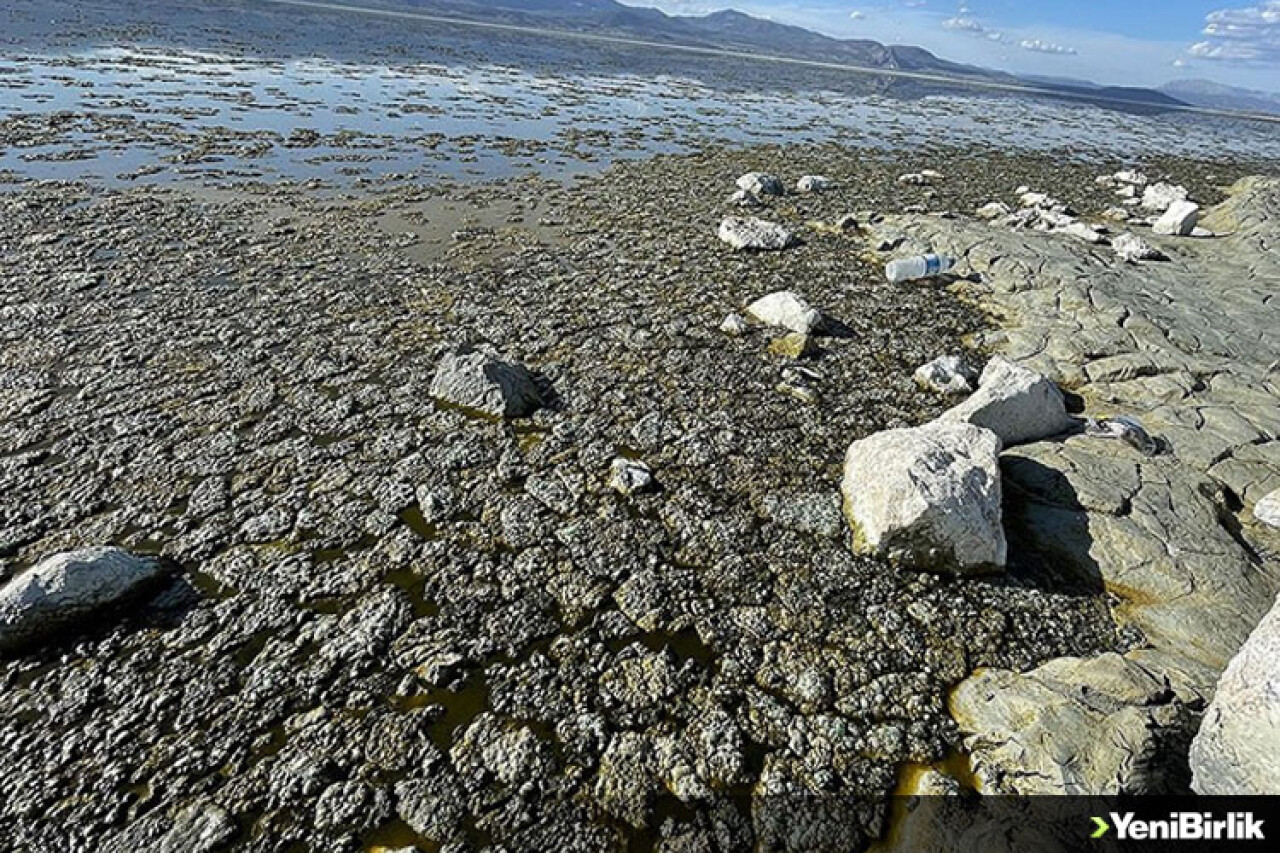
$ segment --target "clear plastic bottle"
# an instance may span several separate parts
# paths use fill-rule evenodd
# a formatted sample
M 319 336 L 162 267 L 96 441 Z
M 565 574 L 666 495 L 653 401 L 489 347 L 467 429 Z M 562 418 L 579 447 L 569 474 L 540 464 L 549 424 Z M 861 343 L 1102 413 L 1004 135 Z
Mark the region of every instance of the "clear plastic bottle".
M 948 271 L 954 266 L 954 260 L 949 256 L 933 254 L 927 254 L 912 257 L 894 260 L 888 263 L 885 269 L 886 276 L 890 283 L 897 283 L 939 275 Z

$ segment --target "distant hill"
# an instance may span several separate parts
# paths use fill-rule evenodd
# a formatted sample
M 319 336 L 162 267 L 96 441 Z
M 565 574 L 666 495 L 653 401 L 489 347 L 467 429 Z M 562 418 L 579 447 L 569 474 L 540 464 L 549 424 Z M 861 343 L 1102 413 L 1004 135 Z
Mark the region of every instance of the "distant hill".
M 725 10 L 702 16 L 669 15 L 651 7 L 633 7 L 611 0 L 426 0 L 384 0 L 373 5 L 411 6 L 433 14 L 538 28 L 629 37 L 639 40 L 745 52 L 878 69 L 939 75 L 961 80 L 1013 85 L 1028 85 L 1045 92 L 1081 100 L 1130 105 L 1141 110 L 1188 106 L 1173 93 L 1133 87 L 1100 87 L 1086 82 L 1052 78 L 1022 78 L 1003 72 L 947 61 L 920 47 L 882 44 L 873 40 L 838 39 L 800 27 L 754 17 L 735 10 Z
M 1206 108 L 1232 110 L 1280 115 L 1280 96 L 1258 91 L 1240 88 L 1201 79 L 1187 79 L 1172 82 L 1160 87 L 1160 91 L 1187 103 Z

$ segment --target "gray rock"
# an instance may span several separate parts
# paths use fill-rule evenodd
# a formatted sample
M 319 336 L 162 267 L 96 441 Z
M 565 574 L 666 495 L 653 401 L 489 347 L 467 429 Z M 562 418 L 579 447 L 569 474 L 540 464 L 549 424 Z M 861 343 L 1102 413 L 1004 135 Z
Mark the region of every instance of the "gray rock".
M 753 172 L 740 176 L 735 183 L 739 189 L 758 197 L 767 195 L 774 196 L 782 196 L 785 191 L 782 182 L 772 174 L 760 172 Z
M 544 404 L 533 376 L 523 365 L 503 361 L 491 347 L 462 344 L 447 351 L 437 368 L 430 387 L 430 395 L 438 400 L 492 417 L 525 417 Z
M 1199 216 L 1199 206 L 1191 202 L 1185 201 L 1176 201 L 1170 205 L 1164 213 L 1152 226 L 1153 232 L 1157 234 L 1176 236 L 1190 236 L 1196 228 Z
M 1006 544 L 1001 522 L 1001 482 L 998 463 L 1001 442 L 992 431 L 967 424 L 937 421 L 922 427 L 884 431 L 854 442 L 847 450 L 842 485 L 845 514 L 854 530 L 854 548 L 859 552 L 883 556 L 913 568 L 978 574 L 1005 566 Z
M 738 250 L 779 251 L 791 246 L 795 241 L 794 235 L 785 227 L 777 223 L 753 217 L 727 217 L 721 223 L 718 230 L 718 238 Z
M 918 368 L 913 375 L 914 380 L 921 388 L 947 395 L 967 394 L 972 392 L 978 377 L 975 371 L 966 364 L 962 358 L 956 355 L 943 355 Z
M 1255 519 L 1271 527 L 1280 529 L 1280 488 L 1269 493 L 1256 503 L 1253 512 Z
M 1025 674 L 1001 670 L 983 670 L 959 684 L 952 693 L 950 706 L 970 753 L 973 769 L 985 793 L 1021 795 L 1102 795 L 1176 793 L 1186 784 L 1177 764 L 1179 751 L 1190 737 L 1192 716 L 1171 693 L 1164 682 L 1136 663 L 1112 652 L 1093 658 L 1059 658 Z
M 799 192 L 806 193 L 818 193 L 828 190 L 831 186 L 831 180 L 823 176 L 811 175 L 807 175 L 800 178 L 797 183 L 796 187 Z
M 798 295 L 789 291 L 779 291 L 767 295 L 757 300 L 746 308 L 748 315 L 767 325 L 784 328 L 802 334 L 810 334 L 821 324 L 822 314 Z
M 650 467 L 641 461 L 621 457 L 613 460 L 610 467 L 609 485 L 616 491 L 627 496 L 653 488 L 654 480 Z
M 1195 791 L 1203 795 L 1241 796 L 1274 794 L 1280 790 L 1280 604 L 1279 600 L 1254 630 L 1223 673 L 1190 750 L 1190 760 Z
M 1150 211 L 1159 212 L 1167 211 L 1173 204 L 1186 200 L 1188 196 L 1187 190 L 1181 186 L 1167 184 L 1162 182 L 1146 186 L 1142 196 L 1142 207 Z
M 719 329 L 726 334 L 733 336 L 740 336 L 746 333 L 748 328 L 745 318 L 736 313 L 730 313 L 720 325 Z
M 1064 399 L 1056 384 L 1041 374 L 997 356 L 992 358 L 982 373 L 977 391 L 969 398 L 943 414 L 942 420 L 967 422 L 993 431 L 1006 446 L 1053 436 L 1073 428 L 1074 422 L 1066 412 Z
M 1008 205 L 1002 202 L 995 201 L 984 205 L 976 210 L 975 215 L 979 218 L 987 220 L 992 220 L 1001 218 L 1010 214 L 1011 210 Z
M 139 557 L 115 547 L 95 547 L 53 555 L 12 579 L 0 591 L 0 651 L 11 650 L 48 635 L 93 612 L 133 596 L 166 574 L 166 570 L 157 560 Z

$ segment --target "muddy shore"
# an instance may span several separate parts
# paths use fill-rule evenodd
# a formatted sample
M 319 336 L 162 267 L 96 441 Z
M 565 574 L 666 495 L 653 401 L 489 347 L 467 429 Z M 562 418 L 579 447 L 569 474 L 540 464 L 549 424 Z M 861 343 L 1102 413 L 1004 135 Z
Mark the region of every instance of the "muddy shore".
M 196 835 L 243 850 L 698 849 L 861 847 L 882 833 L 888 795 L 910 768 L 944 763 L 965 741 L 947 704 L 952 690 L 977 670 L 1029 671 L 1057 657 L 1133 653 L 1151 643 L 1143 622 L 1116 617 L 1115 588 L 1080 581 L 1052 550 L 1022 549 L 1004 576 L 961 580 L 904 571 L 851 553 L 836 491 L 844 448 L 874 431 L 928 421 L 949 404 L 912 383 L 913 369 L 942 353 L 1009 350 L 1009 303 L 978 292 L 983 275 L 901 286 L 884 283 L 876 241 L 889 224 L 941 245 L 954 237 L 945 218 L 890 219 L 910 209 L 961 214 L 1027 186 L 1050 189 L 1086 218 L 1106 209 L 1093 178 L 1129 164 L 970 149 L 873 156 L 832 146 L 720 149 L 627 164 L 563 185 L 530 178 L 479 186 L 402 183 L 339 195 L 295 184 L 208 190 L 21 181 L 0 195 L 0 554 L 5 578 L 58 550 L 106 542 L 173 560 L 182 571 L 161 591 L 57 643 L 0 660 L 0 768 L 11 794 L 0 808 L 0 831 L 23 849 L 178 849 Z M 494 423 L 436 404 L 426 392 L 441 351 L 459 341 L 491 343 L 534 370 L 553 403 L 529 419 Z M 804 242 L 779 254 L 737 254 L 714 238 L 736 176 L 750 170 L 830 176 L 832 192 L 781 197 L 764 214 L 796 229 Z M 786 392 L 797 365 L 769 353 L 766 329 L 728 337 L 717 328 L 725 315 L 779 288 L 798 290 L 831 320 L 804 377 L 810 399 Z M 1255 165 L 1166 160 L 1137 163 L 1211 205 Z M 650 464 L 660 488 L 624 498 L 607 486 L 609 463 L 620 454 Z M 899 175 L 935 165 L 949 176 L 927 187 L 900 184 Z M 1251 558 L 1270 573 L 1275 562 L 1257 541 Z M 846 213 L 867 227 L 850 232 L 832 227 Z

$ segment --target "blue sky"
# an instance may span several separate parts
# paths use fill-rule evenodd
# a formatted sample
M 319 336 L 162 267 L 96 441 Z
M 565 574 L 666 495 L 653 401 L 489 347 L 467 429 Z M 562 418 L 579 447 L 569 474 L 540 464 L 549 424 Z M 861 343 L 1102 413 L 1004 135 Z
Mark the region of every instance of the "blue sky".
M 912 44 L 927 48 L 944 58 L 1020 73 L 1071 77 L 1111 84 L 1158 85 L 1170 80 L 1193 77 L 1280 93 L 1280 0 L 1076 0 L 1067 3 L 1042 0 L 755 0 L 621 0 L 631 5 L 654 6 L 674 14 L 703 14 L 728 7 L 786 23 L 794 23 L 844 38 L 868 38 L 887 43 Z

